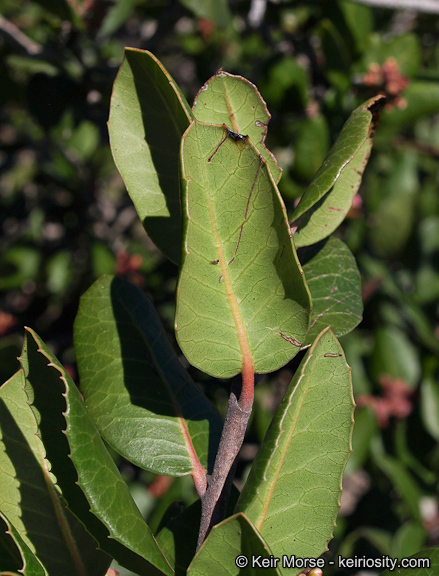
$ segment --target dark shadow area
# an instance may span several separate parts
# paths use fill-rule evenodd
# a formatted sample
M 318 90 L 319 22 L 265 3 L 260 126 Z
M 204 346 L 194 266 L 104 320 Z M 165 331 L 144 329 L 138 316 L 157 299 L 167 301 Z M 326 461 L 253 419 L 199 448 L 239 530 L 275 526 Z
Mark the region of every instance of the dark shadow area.
M 142 115 L 145 140 L 148 146 L 160 188 L 164 196 L 169 213 L 168 217 L 160 217 L 148 216 L 142 222 L 148 233 L 158 246 L 172 246 L 171 253 L 177 255 L 179 261 L 182 229 L 180 201 L 180 170 L 179 163 L 180 143 L 183 133 L 189 124 L 186 116 L 176 95 L 167 82 L 164 84 L 161 70 L 154 73 L 153 67 L 159 68 L 157 64 L 139 65 L 137 53 L 126 52 L 126 58 L 132 67 L 135 88 Z M 145 181 L 145 195 L 149 184 Z
M 191 435 L 191 422 L 195 423 L 204 420 L 209 422 L 208 450 L 209 454 L 209 472 L 213 466 L 222 426 L 222 422 L 216 410 L 193 381 L 179 361 L 168 340 L 152 304 L 146 295 L 135 286 L 118 277 L 114 277 L 111 286 L 111 295 L 114 318 L 116 322 L 121 349 L 121 358 L 124 373 L 123 384 L 129 393 L 130 403 L 145 410 L 145 418 L 151 413 L 169 418 L 180 417 L 188 421 L 188 430 Z
M 53 539 L 50 535 L 54 532 L 53 520 L 56 514 L 53 503 L 49 496 L 45 479 L 40 464 L 37 460 L 28 446 L 27 441 L 3 400 L 0 399 L 0 419 L 2 423 L 3 441 L 6 451 L 15 468 L 16 476 L 20 481 L 20 506 L 21 518 L 30 539 L 35 547 L 37 557 L 41 559 L 48 573 L 54 576 L 65 576 L 65 572 L 60 572 L 60 568 L 65 567 L 66 558 L 71 557 L 67 546 L 61 547 L 64 542 L 60 528 L 58 526 L 57 549 L 55 554 L 53 547 Z M 69 515 L 68 511 L 64 510 L 65 514 Z M 59 565 L 59 558 L 63 559 Z M 72 559 L 70 564 L 74 565 Z

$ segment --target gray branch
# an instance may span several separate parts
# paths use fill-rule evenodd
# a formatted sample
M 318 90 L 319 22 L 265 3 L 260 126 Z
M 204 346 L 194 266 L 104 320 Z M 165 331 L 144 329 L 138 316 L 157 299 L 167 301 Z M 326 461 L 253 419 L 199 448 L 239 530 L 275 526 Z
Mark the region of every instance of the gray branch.
M 372 7 L 379 8 L 387 8 L 395 10 L 407 10 L 419 12 L 435 13 L 439 13 L 439 0 L 354 0 L 355 2 L 365 4 Z

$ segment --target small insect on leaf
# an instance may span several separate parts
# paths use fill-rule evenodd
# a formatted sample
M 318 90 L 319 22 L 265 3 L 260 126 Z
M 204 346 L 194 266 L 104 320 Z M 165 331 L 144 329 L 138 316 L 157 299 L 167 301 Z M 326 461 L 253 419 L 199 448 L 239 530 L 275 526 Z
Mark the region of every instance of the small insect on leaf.
M 207 162 L 210 163 L 213 158 L 216 154 L 227 138 L 231 138 L 232 140 L 236 142 L 241 141 L 245 141 L 248 139 L 248 135 L 243 135 L 230 129 L 226 124 L 222 124 L 226 132 L 224 137 L 217 146 L 212 154 L 208 159 Z

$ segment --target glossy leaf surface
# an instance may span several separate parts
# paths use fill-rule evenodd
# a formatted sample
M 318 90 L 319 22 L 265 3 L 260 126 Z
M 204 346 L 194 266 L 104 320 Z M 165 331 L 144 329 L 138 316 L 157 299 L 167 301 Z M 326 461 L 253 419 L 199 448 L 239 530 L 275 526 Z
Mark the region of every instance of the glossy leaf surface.
M 354 329 L 361 322 L 363 307 L 361 291 L 361 278 L 354 257 L 347 246 L 339 239 L 332 237 L 326 241 L 308 248 L 300 249 L 299 255 L 312 297 L 313 307 L 309 332 L 306 339 L 306 344 L 311 344 L 324 327 L 330 326 L 335 336 L 339 337 Z
M 188 572 L 188 576 L 204 576 L 209 573 L 218 576 L 256 576 L 262 573 L 272 576 L 279 576 L 280 572 L 274 567 L 261 567 L 252 563 L 252 557 L 270 558 L 271 552 L 261 536 L 252 524 L 244 514 L 240 513 L 227 519 L 214 527 L 190 566 Z M 235 563 L 235 559 L 244 557 L 248 559 L 248 565 L 240 567 Z
M 135 49 L 125 49 L 125 57 L 114 84 L 108 128 L 113 157 L 142 222 L 151 238 L 169 259 L 179 263 L 181 248 L 181 221 L 178 172 L 180 140 L 192 117 L 190 108 L 178 87 L 158 59 L 149 52 Z
M 284 205 L 265 163 L 248 140 L 236 142 L 229 138 L 222 126 L 213 126 L 194 121 L 182 140 L 182 172 L 185 183 L 184 210 L 186 217 L 184 236 L 184 257 L 179 279 L 175 328 L 178 342 L 189 362 L 200 369 L 216 377 L 231 377 L 240 372 L 244 358 L 253 363 L 256 372 L 270 372 L 287 363 L 297 352 L 307 330 L 309 313 L 309 294 L 290 236 Z
M 134 572 L 157 576 L 164 574 L 171 576 L 172 570 L 159 549 L 153 536 L 135 504 L 128 489 L 86 409 L 83 401 L 74 383 L 55 357 L 35 333 L 28 330 L 21 360 L 26 378 L 26 392 L 30 399 L 32 411 L 39 423 L 39 431 L 51 468 L 68 506 L 93 535 L 102 550 L 121 564 Z M 81 553 L 85 554 L 88 548 L 81 542 Z
M 274 179 L 278 184 L 282 172 L 272 154 L 265 146 L 265 140 L 269 121 L 271 117 L 264 100 L 256 87 L 249 81 L 241 76 L 236 76 L 220 70 L 218 73 L 208 80 L 198 93 L 193 106 L 193 115 L 201 122 L 212 124 L 225 124 L 232 130 L 237 133 L 248 136 L 266 161 Z
M 344 219 L 352 204 L 353 199 L 360 185 L 362 176 L 370 154 L 376 122 L 385 101 L 384 96 L 377 96 L 356 109 L 345 124 L 336 142 L 296 207 L 291 219 L 297 229 L 294 235 L 294 240 L 297 247 L 313 244 L 329 236 L 340 224 Z
M 104 276 L 94 283 L 82 298 L 75 326 L 75 345 L 82 390 L 88 410 L 103 437 L 119 453 L 141 467 L 159 474 L 178 476 L 190 474 L 196 466 L 208 467 L 209 453 L 212 465 L 222 424 L 218 413 L 195 385 L 173 351 L 152 304 L 145 294 L 132 284 L 118 277 Z
M 351 451 L 351 440 L 354 404 L 352 393 L 350 369 L 346 363 L 342 348 L 330 330 L 326 329 L 320 335 L 307 353 L 289 387 L 276 413 L 253 465 L 235 510 L 245 514 L 264 538 L 275 556 L 285 554 L 305 558 L 318 557 L 325 549 L 331 537 L 339 507 L 342 474 Z

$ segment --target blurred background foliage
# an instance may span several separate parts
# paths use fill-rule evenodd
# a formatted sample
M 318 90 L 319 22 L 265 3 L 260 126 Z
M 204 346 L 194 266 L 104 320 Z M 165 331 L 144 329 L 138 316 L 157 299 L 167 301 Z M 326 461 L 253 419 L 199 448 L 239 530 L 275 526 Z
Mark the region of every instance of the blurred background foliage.
M 340 517 L 327 555 L 406 556 L 439 541 L 439 96 L 439 16 L 433 12 L 380 8 L 345 0 L 230 0 L 0 0 L 0 222 L 1 226 L 0 295 L 0 371 L 3 382 L 17 370 L 24 324 L 34 328 L 76 377 L 71 331 L 80 296 L 101 273 L 117 273 L 140 286 L 154 301 L 171 338 L 177 268 L 164 259 L 145 234 L 113 163 L 106 129 L 112 86 L 126 46 L 148 49 L 160 59 L 191 102 L 202 84 L 220 68 L 244 76 L 257 85 L 272 115 L 267 143 L 284 170 L 280 188 L 290 212 L 323 160 L 352 109 L 380 90 L 388 95 L 363 183 L 345 223 L 337 232 L 355 254 L 362 277 L 365 312 L 361 327 L 341 339 L 352 370 L 357 409 L 352 455 L 346 472 Z M 172 479 L 147 474 L 118 459 L 141 509 L 155 530 L 166 507 L 176 499 L 189 504 L 195 497 L 190 478 Z M 294 364 L 263 380 L 257 387 L 256 404 L 238 475 L 241 481 L 291 376 Z M 214 386 L 206 376 L 194 374 L 222 410 L 227 400 L 227 382 Z

